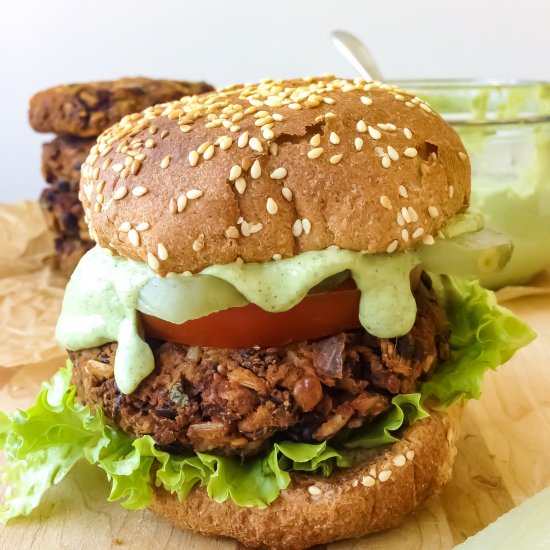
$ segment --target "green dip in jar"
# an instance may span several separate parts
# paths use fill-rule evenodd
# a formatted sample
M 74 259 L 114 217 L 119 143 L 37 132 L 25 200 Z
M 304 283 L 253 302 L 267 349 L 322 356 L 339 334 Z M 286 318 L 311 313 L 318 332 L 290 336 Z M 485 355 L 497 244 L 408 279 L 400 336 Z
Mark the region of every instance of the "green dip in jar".
M 469 154 L 472 165 L 472 208 L 481 211 L 489 228 L 507 235 L 513 242 L 515 247 L 511 260 L 502 271 L 484 276 L 480 283 L 492 289 L 511 284 L 521 284 L 527 282 L 540 271 L 550 266 L 550 83 L 435 80 L 399 82 L 400 86 L 413 91 L 433 106 L 459 133 Z

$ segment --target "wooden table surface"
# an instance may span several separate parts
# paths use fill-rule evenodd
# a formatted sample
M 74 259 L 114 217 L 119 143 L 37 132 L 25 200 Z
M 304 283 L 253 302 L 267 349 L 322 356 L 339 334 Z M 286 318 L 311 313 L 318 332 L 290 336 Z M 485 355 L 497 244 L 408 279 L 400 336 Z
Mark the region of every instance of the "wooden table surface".
M 486 375 L 483 395 L 480 401 L 472 401 L 467 405 L 453 477 L 443 492 L 432 498 L 399 528 L 362 539 L 329 545 L 329 550 L 360 549 L 379 550 L 448 549 L 484 527 L 502 514 L 550 484 L 550 295 L 526 297 L 509 302 L 507 306 L 532 325 L 540 337 L 497 371 Z M 176 549 L 199 550 L 236 550 L 234 541 L 209 539 L 179 531 L 145 511 L 127 511 L 117 504 L 106 502 L 107 488 L 102 472 L 86 464 L 80 464 L 59 487 L 52 489 L 39 507 L 31 516 L 13 521 L 7 526 L 0 526 L 0 548 L 4 550 L 35 549 L 91 549 L 98 550 L 114 548 L 168 550 Z M 25 407 L 31 397 L 25 390 L 25 384 L 31 374 L 23 368 L 0 371 L 0 401 L 2 408 Z M 44 378 L 48 377 L 55 367 L 54 361 L 43 367 Z

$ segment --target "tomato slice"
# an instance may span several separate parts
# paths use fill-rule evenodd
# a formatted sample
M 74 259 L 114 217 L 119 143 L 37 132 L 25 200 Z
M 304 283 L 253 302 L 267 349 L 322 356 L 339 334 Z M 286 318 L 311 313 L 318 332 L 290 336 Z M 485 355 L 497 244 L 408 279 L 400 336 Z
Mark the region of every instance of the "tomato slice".
M 281 346 L 289 343 L 325 337 L 342 331 L 360 327 L 359 314 L 360 291 L 354 285 L 347 281 L 337 288 L 327 292 L 308 294 L 299 304 L 287 311 L 276 313 L 268 312 L 253 304 L 216 312 L 204 317 L 181 324 L 174 324 L 152 316 L 140 313 L 143 327 L 147 336 L 178 343 L 203 347 L 230 348 L 237 348 Z

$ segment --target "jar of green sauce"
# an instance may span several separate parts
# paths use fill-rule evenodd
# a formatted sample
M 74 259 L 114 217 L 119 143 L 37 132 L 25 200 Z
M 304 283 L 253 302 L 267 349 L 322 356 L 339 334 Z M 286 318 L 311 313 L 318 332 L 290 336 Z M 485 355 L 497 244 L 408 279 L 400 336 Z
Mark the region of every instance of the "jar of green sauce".
M 412 91 L 425 100 L 445 118 L 459 133 L 470 156 L 472 167 L 472 188 L 471 207 L 483 212 L 487 227 L 509 236 L 515 247 L 510 263 L 500 272 L 483 277 L 481 283 L 490 288 L 498 288 L 506 285 L 526 283 L 540 271 L 550 266 L 550 82 L 446 80 L 399 81 L 401 87 Z

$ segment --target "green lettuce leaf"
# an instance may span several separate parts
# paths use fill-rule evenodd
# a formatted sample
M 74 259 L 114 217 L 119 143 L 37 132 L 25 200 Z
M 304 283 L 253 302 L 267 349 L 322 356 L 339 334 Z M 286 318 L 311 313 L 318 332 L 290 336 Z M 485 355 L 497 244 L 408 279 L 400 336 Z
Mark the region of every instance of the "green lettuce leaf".
M 262 455 L 241 460 L 202 453 L 190 453 L 186 456 L 175 456 L 159 450 L 149 435 L 137 439 L 106 424 L 99 409 L 92 411 L 75 400 L 75 387 L 70 385 L 71 365 L 59 371 L 49 384 L 44 385 L 31 409 L 7 415 L 0 413 L 0 449 L 4 449 L 9 460 L 3 478 L 9 487 L 4 507 L 0 509 L 0 523 L 28 513 L 38 505 L 43 494 L 53 485 L 60 482 L 76 463 L 83 458 L 103 469 L 112 486 L 109 500 L 120 500 L 126 508 L 144 508 L 150 503 L 154 485 L 163 487 L 183 500 L 195 485 L 204 486 L 211 498 L 219 502 L 230 499 L 240 506 L 266 507 L 289 485 L 291 472 L 309 472 L 328 477 L 335 467 L 345 467 L 351 464 L 345 449 L 369 449 L 395 442 L 403 429 L 428 414 L 421 404 L 429 397 L 435 397 L 443 408 L 460 398 L 479 398 L 481 380 L 484 372 L 507 360 L 519 348 L 534 339 L 534 333 L 507 310 L 498 306 L 493 294 L 475 283 L 457 279 L 433 277 L 439 301 L 445 305 L 452 332 L 451 341 L 452 361 L 438 368 L 432 378 L 422 385 L 420 394 L 399 395 L 392 398 L 392 407 L 376 421 L 360 429 L 340 434 L 333 442 L 344 450 L 337 450 L 326 443 L 312 444 L 278 441 Z
M 536 338 L 536 333 L 509 310 L 498 305 L 494 293 L 481 287 L 477 282 L 464 279 L 441 276 L 432 278 L 439 303 L 444 304 L 451 329 L 450 344 L 452 359 L 438 367 L 432 377 L 421 385 L 421 392 L 424 400 L 434 396 L 438 402 L 437 408 L 446 408 L 461 399 L 479 399 L 481 392 L 481 387 L 484 373 L 488 370 L 494 370 L 513 356 L 516 351 Z

